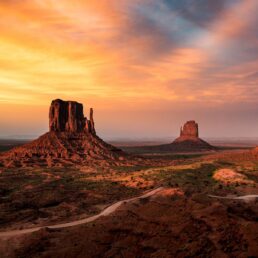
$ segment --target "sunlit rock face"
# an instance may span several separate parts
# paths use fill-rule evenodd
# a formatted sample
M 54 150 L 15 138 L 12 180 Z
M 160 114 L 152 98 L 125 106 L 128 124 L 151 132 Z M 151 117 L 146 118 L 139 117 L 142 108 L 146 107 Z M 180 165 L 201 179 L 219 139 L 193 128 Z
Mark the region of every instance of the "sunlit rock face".
M 258 154 L 258 146 L 254 148 L 253 151 Z
M 193 138 L 191 137 L 197 138 L 199 137 L 199 133 L 198 124 L 193 120 L 186 122 L 182 128 L 181 126 L 180 137 L 188 137 Z

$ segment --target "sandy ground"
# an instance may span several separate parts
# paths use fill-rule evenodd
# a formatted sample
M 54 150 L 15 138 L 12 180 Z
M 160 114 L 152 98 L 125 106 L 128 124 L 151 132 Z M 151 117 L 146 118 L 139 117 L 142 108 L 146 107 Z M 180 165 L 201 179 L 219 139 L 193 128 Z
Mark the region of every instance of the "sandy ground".
M 214 179 L 221 182 L 225 184 L 233 184 L 237 183 L 242 184 L 252 184 L 255 182 L 251 180 L 248 180 L 246 176 L 233 170 L 233 169 L 224 168 L 216 171 L 213 176 Z

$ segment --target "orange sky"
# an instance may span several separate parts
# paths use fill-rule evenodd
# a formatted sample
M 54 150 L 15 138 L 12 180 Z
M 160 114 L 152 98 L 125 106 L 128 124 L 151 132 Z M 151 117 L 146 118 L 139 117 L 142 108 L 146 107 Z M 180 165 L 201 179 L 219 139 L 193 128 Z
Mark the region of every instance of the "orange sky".
M 201 133 L 206 136 L 258 136 L 258 107 L 257 103 L 258 91 L 258 45 L 257 18 L 258 4 L 256 0 L 220 0 L 215 2 L 211 0 L 182 1 L 166 0 L 101 0 L 96 1 L 70 0 L 7 0 L 0 3 L 0 123 L 0 136 L 17 135 L 38 135 L 47 130 L 48 107 L 52 99 L 61 98 L 83 102 L 86 110 L 91 106 L 95 109 L 97 129 L 103 137 L 160 137 L 177 135 L 180 126 L 185 120 L 196 119 L 201 123 Z

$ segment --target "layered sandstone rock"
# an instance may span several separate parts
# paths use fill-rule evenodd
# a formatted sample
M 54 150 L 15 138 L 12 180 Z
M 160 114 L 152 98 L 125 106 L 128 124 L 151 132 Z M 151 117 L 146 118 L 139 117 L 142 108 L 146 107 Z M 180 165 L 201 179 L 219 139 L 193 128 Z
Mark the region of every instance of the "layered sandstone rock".
M 49 132 L 46 133 L 33 142 L 20 146 L 0 155 L 0 166 L 16 167 L 37 166 L 64 166 L 77 164 L 79 165 L 110 164 L 114 164 L 124 159 L 125 155 L 121 150 L 105 142 L 96 135 L 95 125 L 93 115 L 93 110 L 91 107 L 89 119 L 84 116 L 82 104 L 74 101 L 65 101 L 58 99 L 52 101 L 49 111 Z
M 183 127 L 181 127 L 180 133 L 180 137 L 189 137 L 198 138 L 199 136 L 199 132 L 198 125 L 195 121 L 191 120 L 193 121 L 189 121 L 185 123 Z
M 217 150 L 217 148 L 211 145 L 205 141 L 199 138 L 199 127 L 197 123 L 192 120 L 187 122 L 181 127 L 180 132 L 180 136 L 175 140 L 172 143 L 152 146 L 147 146 L 133 147 L 134 151 L 137 151 L 141 153 L 148 153 L 169 152 L 173 153 L 190 152 L 195 152 L 210 151 Z M 130 148 L 127 148 L 127 151 L 130 151 Z
M 95 126 L 94 120 L 93 117 L 93 110 L 94 109 L 90 108 L 90 119 L 88 120 L 86 120 L 86 129 L 85 127 L 86 131 L 87 131 L 94 135 L 96 135 Z
M 200 138 L 199 137 L 199 128 L 198 124 L 193 120 L 191 120 L 186 122 L 180 130 L 180 137 L 179 137 L 171 144 L 173 145 L 175 149 L 182 150 L 190 151 L 192 150 L 196 151 L 200 150 L 208 150 L 215 149 L 215 148 L 205 141 Z
M 83 104 L 73 101 L 65 101 L 58 99 L 52 101 L 49 112 L 49 132 L 64 132 L 79 133 L 85 131 L 90 132 L 94 134 L 96 133 L 95 131 L 93 115 L 93 108 L 90 109 L 90 120 L 84 117 L 83 108 Z

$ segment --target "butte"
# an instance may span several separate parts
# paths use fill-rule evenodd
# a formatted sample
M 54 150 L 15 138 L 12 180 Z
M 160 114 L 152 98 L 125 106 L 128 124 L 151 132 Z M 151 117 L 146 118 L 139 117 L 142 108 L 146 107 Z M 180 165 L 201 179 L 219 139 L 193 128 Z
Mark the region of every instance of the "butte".
M 101 164 L 108 165 L 124 160 L 125 154 L 119 149 L 105 142 L 97 136 L 93 116 L 93 110 L 91 107 L 89 119 L 83 115 L 83 104 L 73 101 L 64 101 L 60 99 L 57 99 L 52 101 L 49 111 L 49 131 L 35 140 L 27 144 L 15 148 L 7 152 L 1 154 L 0 159 L 0 166 L 5 167 L 38 167 L 47 166 L 45 167 L 80 165 L 97 165 Z
M 218 149 L 200 138 L 199 137 L 199 129 L 198 124 L 194 121 L 189 121 L 184 124 L 184 125 L 180 130 L 180 136 L 171 143 L 159 145 L 148 146 L 130 147 L 124 149 L 130 152 L 136 151 L 140 153 L 157 153 L 162 152 L 167 153 L 171 152 L 172 153 L 188 153 L 195 152 L 214 151 Z
M 199 131 L 198 124 L 194 121 L 189 121 L 184 124 L 184 125 L 180 130 L 180 136 L 171 143 L 167 144 L 158 145 L 152 146 L 144 146 L 135 148 L 139 151 L 144 152 L 170 152 L 174 153 L 187 152 L 199 152 L 216 150 L 217 148 L 211 145 L 200 138 L 199 137 Z
M 176 140 L 175 138 L 174 142 L 170 145 L 177 150 L 188 151 L 200 151 L 211 150 L 215 150 L 216 148 L 205 141 L 203 139 L 199 138 L 199 127 L 197 123 L 193 120 L 190 121 L 187 121 L 180 130 L 180 135 Z

